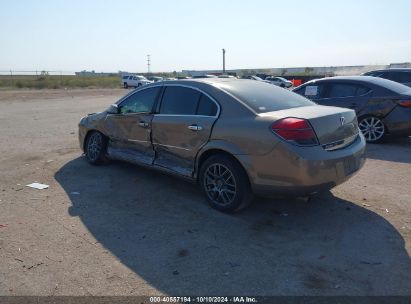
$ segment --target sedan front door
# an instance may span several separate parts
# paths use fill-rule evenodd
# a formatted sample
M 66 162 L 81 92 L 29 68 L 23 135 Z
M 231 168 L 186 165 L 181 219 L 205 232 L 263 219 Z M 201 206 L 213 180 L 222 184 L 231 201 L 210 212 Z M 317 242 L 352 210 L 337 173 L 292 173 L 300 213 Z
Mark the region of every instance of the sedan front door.
M 158 113 L 154 115 L 152 122 L 152 140 L 156 155 L 155 154 L 154 165 L 158 166 L 189 177 L 193 174 L 196 155 L 201 147 L 206 144 L 209 139 L 214 123 L 218 116 L 219 112 L 219 105 L 211 97 L 195 88 L 178 85 L 168 85 L 165 88 L 159 108 Z
M 106 134 L 109 138 L 108 155 L 113 158 L 121 159 L 135 163 L 152 164 L 154 157 L 154 151 L 151 142 L 151 124 L 153 116 L 153 108 L 161 90 L 161 86 L 158 86 L 140 90 L 127 97 L 118 105 L 119 109 L 119 114 L 108 114 L 105 123 Z

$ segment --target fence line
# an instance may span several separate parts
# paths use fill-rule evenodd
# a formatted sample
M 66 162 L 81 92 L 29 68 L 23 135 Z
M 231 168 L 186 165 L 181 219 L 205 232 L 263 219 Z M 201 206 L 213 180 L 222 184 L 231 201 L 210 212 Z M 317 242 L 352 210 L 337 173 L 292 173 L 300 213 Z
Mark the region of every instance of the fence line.
M 53 75 L 76 75 L 76 72 L 71 71 L 67 71 L 59 70 L 61 71 L 55 70 L 0 70 L 0 75 L 11 76 L 16 76 L 20 75 L 23 76 L 37 76 L 42 74 Z

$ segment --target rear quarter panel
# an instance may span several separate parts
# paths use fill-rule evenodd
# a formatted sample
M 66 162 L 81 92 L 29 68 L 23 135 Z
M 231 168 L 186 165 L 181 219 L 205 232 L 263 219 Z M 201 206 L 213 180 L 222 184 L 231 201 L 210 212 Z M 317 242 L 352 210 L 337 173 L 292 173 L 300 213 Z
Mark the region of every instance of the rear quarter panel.
M 396 105 L 392 99 L 395 97 L 391 97 L 387 96 L 388 97 L 371 97 L 367 103 L 365 107 L 364 107 L 359 111 L 358 112 L 358 117 L 364 116 L 367 115 L 371 115 L 382 118 L 386 116 L 393 110 Z

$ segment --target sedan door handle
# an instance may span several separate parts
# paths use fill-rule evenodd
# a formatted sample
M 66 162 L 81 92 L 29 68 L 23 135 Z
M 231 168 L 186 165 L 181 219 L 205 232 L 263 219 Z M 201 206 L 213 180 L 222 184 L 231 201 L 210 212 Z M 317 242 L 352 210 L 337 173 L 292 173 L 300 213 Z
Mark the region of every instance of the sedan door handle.
M 141 121 L 138 123 L 139 126 L 145 128 L 149 127 L 149 123 Z
M 203 129 L 202 126 L 197 125 L 195 124 L 191 124 L 193 125 L 189 125 L 188 128 L 189 129 L 193 131 L 201 131 Z

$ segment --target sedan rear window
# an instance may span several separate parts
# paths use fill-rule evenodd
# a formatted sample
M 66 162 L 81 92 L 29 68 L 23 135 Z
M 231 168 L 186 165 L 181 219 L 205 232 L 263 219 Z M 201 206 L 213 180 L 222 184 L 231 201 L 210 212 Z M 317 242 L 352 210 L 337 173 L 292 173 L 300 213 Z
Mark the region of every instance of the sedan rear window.
M 262 113 L 292 108 L 316 105 L 313 102 L 297 94 L 282 88 L 280 88 L 271 84 L 259 81 L 238 80 L 230 82 L 215 84 L 220 88 L 233 95 L 239 99 L 251 108 L 257 113 Z
M 210 116 L 215 116 L 217 113 L 217 106 L 215 102 L 214 102 L 204 94 L 201 94 L 197 110 L 197 115 Z
M 374 84 L 378 85 L 387 89 L 395 93 L 402 94 L 409 91 L 411 89 L 405 85 L 402 84 L 397 82 L 381 78 L 374 78 L 373 81 Z

